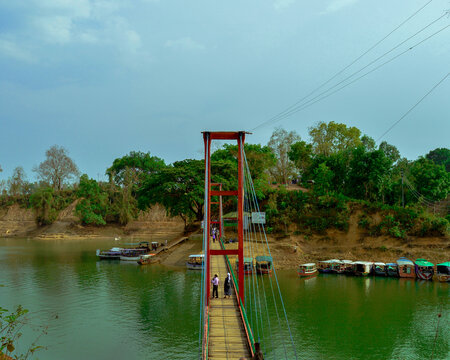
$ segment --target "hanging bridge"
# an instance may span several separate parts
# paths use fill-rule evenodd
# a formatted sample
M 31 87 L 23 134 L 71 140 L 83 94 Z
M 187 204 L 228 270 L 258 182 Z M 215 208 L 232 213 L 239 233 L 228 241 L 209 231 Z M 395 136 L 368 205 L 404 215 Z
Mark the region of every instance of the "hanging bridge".
M 204 132 L 205 156 L 205 185 L 203 247 L 205 256 L 201 284 L 199 347 L 199 358 L 203 360 L 212 359 L 261 359 L 263 355 L 265 359 L 297 359 L 297 354 L 275 269 L 273 265 L 267 238 L 262 222 L 257 220 L 251 221 L 251 214 L 260 212 L 255 189 L 251 177 L 249 167 L 244 149 L 245 132 Z M 238 165 L 237 178 L 237 190 L 224 190 L 222 184 L 211 182 L 211 140 L 236 140 L 238 147 L 237 161 Z M 224 234 L 222 205 L 224 197 L 237 197 L 237 241 L 230 244 L 224 244 Z M 223 284 L 228 272 L 232 276 L 232 296 L 224 299 Z M 211 298 L 211 279 L 216 273 L 219 278 L 219 298 Z M 270 276 L 258 276 L 253 259 L 257 257 L 271 260 L 258 268 L 260 273 L 265 273 Z M 213 226 L 217 236 L 212 236 Z M 252 259 L 250 266 L 247 259 Z

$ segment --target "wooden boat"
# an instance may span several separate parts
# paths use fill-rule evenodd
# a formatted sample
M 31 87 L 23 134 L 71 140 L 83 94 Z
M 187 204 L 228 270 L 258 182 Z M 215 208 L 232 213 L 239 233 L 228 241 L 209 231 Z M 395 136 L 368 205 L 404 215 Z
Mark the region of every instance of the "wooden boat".
M 196 255 L 190 255 L 187 262 L 186 263 L 186 267 L 191 270 L 201 270 L 203 269 L 204 261 L 204 254 L 200 254 Z
M 249 257 L 244 257 L 244 275 L 249 275 L 253 273 L 253 258 Z M 238 273 L 239 265 L 239 259 L 236 259 L 236 270 Z
M 145 265 L 150 264 L 155 261 L 155 257 L 154 259 L 155 254 L 153 253 L 149 253 L 151 254 L 140 255 L 139 260 L 136 262 L 141 265 Z
M 398 267 L 397 263 L 387 263 L 386 266 L 386 271 L 388 276 L 393 277 L 398 277 L 399 275 L 398 271 Z
M 149 254 L 150 252 L 149 242 L 145 241 L 138 243 L 136 248 L 129 248 L 123 249 L 120 258 L 121 261 L 132 261 L 137 262 L 140 258 L 141 255 Z M 137 244 L 127 244 L 130 245 L 135 245 Z
M 415 271 L 415 267 L 414 263 L 410 260 L 404 257 L 400 257 L 396 262 L 398 266 L 398 271 L 399 277 L 406 278 L 415 278 L 416 276 Z
M 424 259 L 416 259 L 415 264 L 415 270 L 417 278 L 418 278 L 422 280 L 432 280 L 434 273 L 434 264 Z
M 374 275 L 379 276 L 387 276 L 387 267 L 385 263 L 381 262 L 376 262 L 374 263 L 373 264 L 373 271 Z
M 450 282 L 450 262 L 446 262 L 437 265 L 437 269 L 436 273 L 437 279 L 441 282 Z
M 339 262 L 340 261 L 336 259 L 332 259 L 332 260 L 319 261 L 317 266 L 317 270 L 321 273 L 331 273 L 332 271 L 333 265 L 335 262 Z
M 370 274 L 372 270 L 373 264 L 372 262 L 360 261 L 357 261 L 353 262 L 353 273 L 357 276 L 366 276 Z
M 312 276 L 317 275 L 318 272 L 317 271 L 316 264 L 314 263 L 305 263 L 307 264 L 303 264 L 299 265 L 298 274 L 299 276 L 304 277 L 308 277 Z
M 353 264 L 354 262 L 350 260 L 343 260 L 345 269 L 344 272 L 347 275 L 353 275 L 354 273 L 353 268 Z
M 255 259 L 256 263 L 256 267 L 255 265 L 257 275 L 258 274 L 271 274 L 273 270 L 273 261 L 272 257 L 268 256 L 257 256 Z
M 120 257 L 123 249 L 118 247 L 114 247 L 109 250 L 105 250 L 101 251 L 99 248 L 96 253 L 100 260 L 120 260 Z
M 344 268 L 344 263 L 340 260 L 333 260 L 333 262 L 331 264 L 331 272 L 333 273 L 340 274 L 344 272 L 345 266 Z

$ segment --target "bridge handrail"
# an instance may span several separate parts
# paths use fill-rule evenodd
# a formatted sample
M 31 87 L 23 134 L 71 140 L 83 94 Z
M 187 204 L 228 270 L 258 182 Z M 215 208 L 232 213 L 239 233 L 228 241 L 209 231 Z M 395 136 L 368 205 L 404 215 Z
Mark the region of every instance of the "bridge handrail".
M 236 296 L 239 302 L 239 306 L 242 318 L 244 323 L 244 327 L 247 335 L 250 346 L 250 348 L 252 355 L 253 356 L 255 352 L 254 339 L 248 319 L 245 308 L 239 296 L 238 291 L 239 287 L 235 277 L 233 269 L 229 260 L 228 255 L 225 255 L 226 260 L 229 271 L 233 279 L 233 283 L 235 288 Z M 222 239 L 220 239 L 219 238 L 222 249 L 225 249 L 225 247 Z

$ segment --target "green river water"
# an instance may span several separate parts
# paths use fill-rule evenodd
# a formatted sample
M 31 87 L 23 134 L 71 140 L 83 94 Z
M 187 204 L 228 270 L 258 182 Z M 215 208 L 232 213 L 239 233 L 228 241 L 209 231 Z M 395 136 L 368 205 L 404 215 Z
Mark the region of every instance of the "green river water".
M 0 285 L 0 306 L 12 310 L 18 303 L 30 310 L 29 323 L 25 328 L 19 351 L 26 351 L 27 346 L 38 334 L 39 326 L 48 326 L 48 333 L 37 341 L 48 348 L 36 354 L 35 358 L 53 360 L 108 359 L 198 359 L 200 272 L 157 265 L 142 266 L 114 261 L 97 261 L 95 253 L 96 248 L 109 248 L 118 244 L 111 241 L 102 240 L 62 241 L 52 240 L 0 239 Z M 430 359 L 434 348 L 434 359 L 450 359 L 450 319 L 449 284 L 390 278 L 361 278 L 331 275 L 322 275 L 309 279 L 300 279 L 294 271 L 278 271 L 278 277 L 298 359 Z M 268 319 L 272 326 L 270 332 L 267 327 L 259 335 L 265 334 L 264 346 L 268 359 L 285 359 L 282 342 L 289 337 L 285 324 L 277 327 L 277 314 L 272 310 Z M 295 359 L 291 347 L 287 357 Z M 437 335 L 435 340 L 439 313 L 441 313 Z M 278 306 L 280 317 L 284 311 Z

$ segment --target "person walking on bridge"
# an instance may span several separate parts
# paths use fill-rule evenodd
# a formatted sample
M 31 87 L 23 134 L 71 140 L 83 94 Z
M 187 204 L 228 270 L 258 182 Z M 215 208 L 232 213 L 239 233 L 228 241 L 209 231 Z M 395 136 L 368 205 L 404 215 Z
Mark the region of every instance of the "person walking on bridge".
M 224 298 L 229 297 L 231 297 L 231 277 L 229 272 L 227 276 L 227 277 L 224 282 Z
M 214 297 L 218 298 L 218 291 L 219 279 L 217 274 L 215 274 L 213 279 L 211 280 L 212 286 L 213 284 L 212 298 L 214 298 Z

